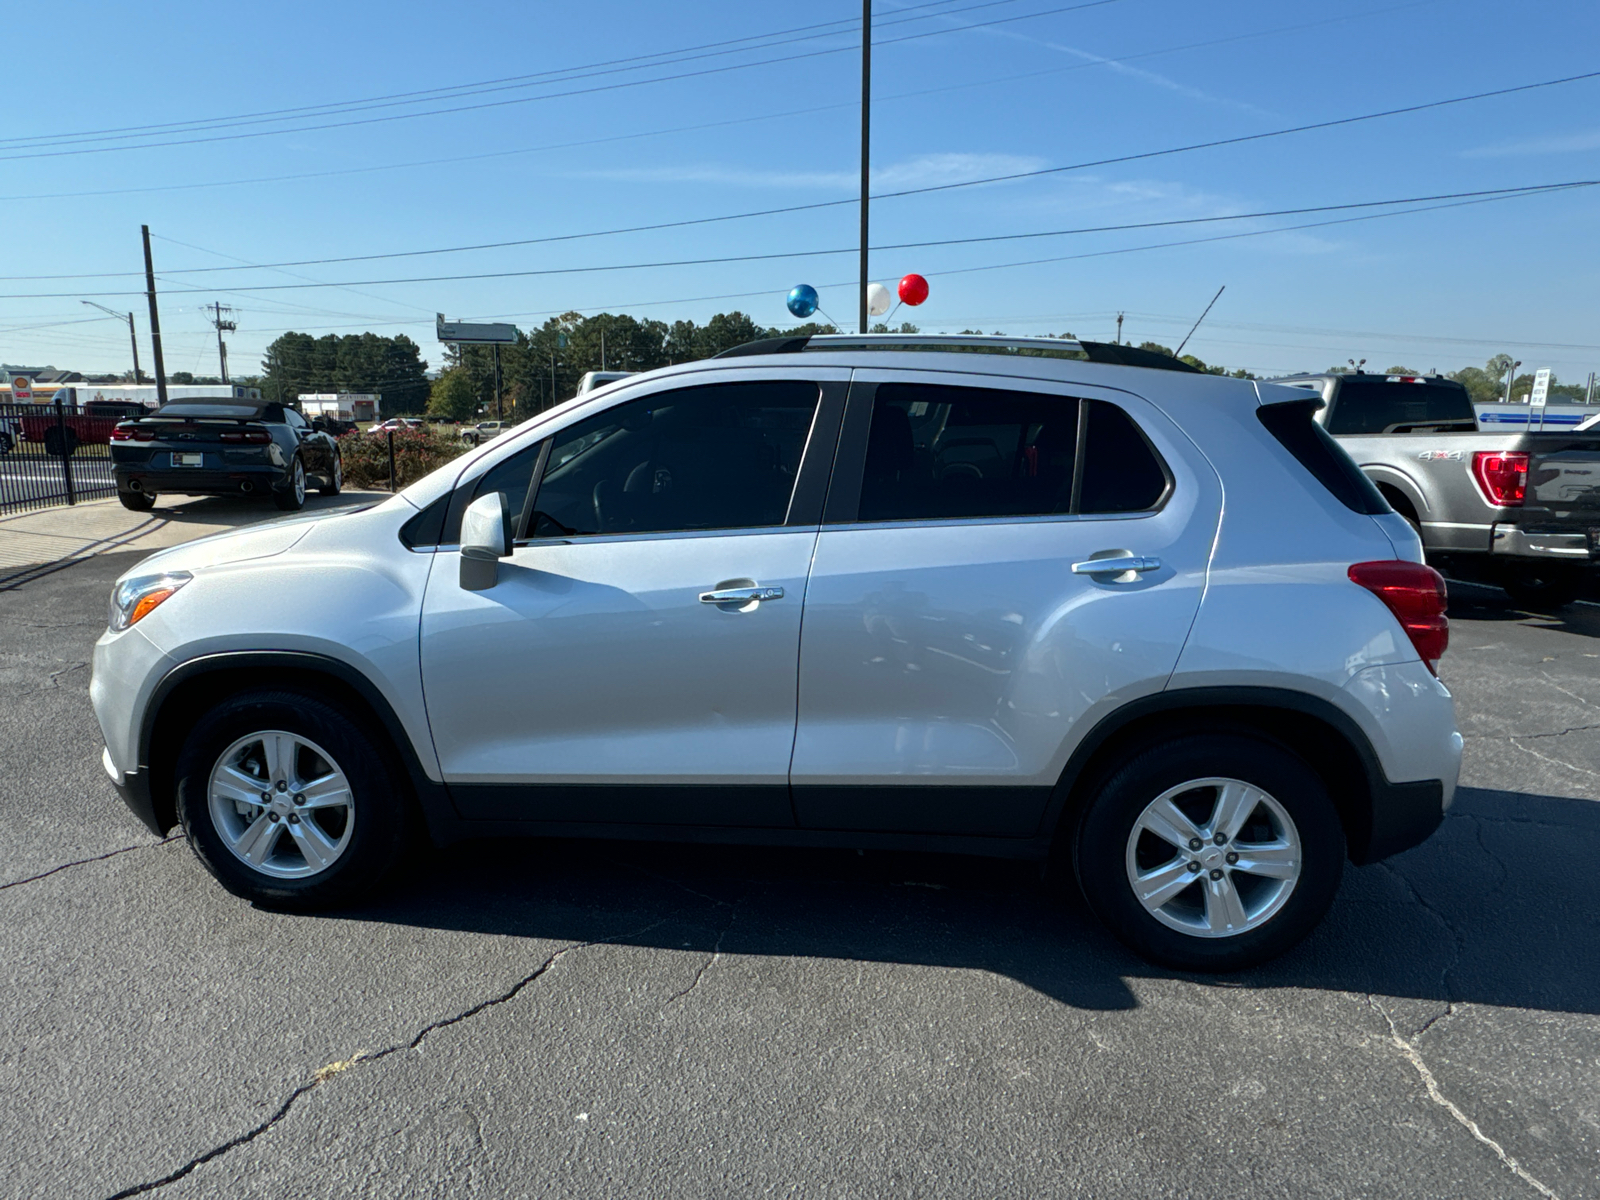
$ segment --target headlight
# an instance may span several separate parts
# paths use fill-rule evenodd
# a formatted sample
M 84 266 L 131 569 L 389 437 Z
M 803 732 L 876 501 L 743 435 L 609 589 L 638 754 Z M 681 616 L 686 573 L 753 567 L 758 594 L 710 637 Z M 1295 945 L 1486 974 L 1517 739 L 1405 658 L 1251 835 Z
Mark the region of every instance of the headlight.
M 129 578 L 118 583 L 112 590 L 108 623 L 111 631 L 121 631 L 137 623 L 192 579 L 192 574 L 182 571 Z

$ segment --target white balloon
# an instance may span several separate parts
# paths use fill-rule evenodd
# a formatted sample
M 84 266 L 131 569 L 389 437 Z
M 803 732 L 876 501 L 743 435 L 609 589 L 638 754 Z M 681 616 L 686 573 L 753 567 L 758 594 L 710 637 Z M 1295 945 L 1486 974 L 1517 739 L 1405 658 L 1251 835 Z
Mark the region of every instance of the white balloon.
M 892 302 L 892 296 L 890 292 L 884 285 L 877 283 L 869 283 L 867 290 L 867 307 L 870 315 L 879 316 L 888 312 Z

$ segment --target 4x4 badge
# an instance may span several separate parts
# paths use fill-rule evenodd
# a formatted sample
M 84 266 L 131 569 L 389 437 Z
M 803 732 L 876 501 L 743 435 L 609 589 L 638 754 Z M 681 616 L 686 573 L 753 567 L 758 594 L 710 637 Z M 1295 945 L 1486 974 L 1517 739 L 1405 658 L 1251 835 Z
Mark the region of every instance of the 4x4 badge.
M 1463 461 L 1463 452 L 1458 450 L 1444 450 L 1424 450 L 1417 455 L 1418 461 Z

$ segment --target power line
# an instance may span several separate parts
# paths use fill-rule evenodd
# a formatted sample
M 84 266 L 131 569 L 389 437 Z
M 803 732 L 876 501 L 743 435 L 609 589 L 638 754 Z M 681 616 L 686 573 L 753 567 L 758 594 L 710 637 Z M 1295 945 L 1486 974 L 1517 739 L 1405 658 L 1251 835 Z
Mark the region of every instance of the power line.
M 781 30 L 577 66 L 427 89 L 304 106 L 259 111 L 183 121 L 8 138 L 0 138 L 0 148 L 21 148 L 30 144 L 64 144 L 70 140 L 98 140 L 114 135 L 155 135 L 165 132 L 201 131 L 205 128 L 271 118 L 288 119 L 296 115 L 321 116 L 389 103 L 453 98 L 457 95 L 517 86 L 531 86 L 541 81 L 566 81 L 559 77 L 635 64 L 668 65 L 679 56 L 778 38 L 798 41 L 852 33 L 857 21 L 852 17 Z M 901 15 L 899 19 L 887 18 L 880 24 L 900 24 L 1019 2 L 1015 0 L 985 0 L 981 3 L 918 16 Z M 901 14 L 951 4 L 956 0 L 934 0 L 900 9 Z M 745 45 L 744 49 L 762 49 L 767 47 Z
M 392 114 L 355 120 L 165 141 L 0 155 L 0 162 L 199 144 L 366 125 L 465 112 L 579 96 L 706 76 L 853 51 L 858 47 L 844 46 L 709 68 L 640 80 L 631 80 L 560 92 L 409 113 Z M 1026 14 L 880 40 L 876 45 L 886 45 L 1043 17 L 1122 2 L 1118 0 L 1084 0 L 1078 3 Z
M 1409 106 L 1263 132 L 978 179 L 906 189 L 873 195 L 873 201 L 934 193 L 994 183 L 1014 181 L 1268 139 L 1402 115 L 1600 77 L 1600 70 Z M 251 269 L 278 269 L 294 266 L 324 265 L 545 244 L 630 233 L 651 232 L 737 220 L 854 205 L 859 202 L 852 198 L 635 226 L 598 231 L 452 247 L 250 265 Z M 44 281 L 73 279 L 133 277 L 135 271 L 57 275 L 0 276 L 3 281 Z M 201 274 L 240 268 L 194 268 L 169 271 L 163 274 Z M 492 278 L 493 274 L 402 281 L 431 282 L 447 279 Z
M 1440 201 L 1478 198 L 1505 199 L 1599 186 L 1599 179 L 1476 191 L 1261 211 L 1257 212 L 1000 235 L 993 235 L 886 244 L 871 248 L 880 251 L 926 249 L 1017 240 L 1181 226 Z M 570 275 L 674 267 L 701 266 L 827 256 L 854 253 L 857 247 L 687 259 L 403 278 L 233 286 L 229 288 L 193 288 L 169 290 L 167 296 L 225 291 L 233 293 L 431 283 Z M 78 293 L 0 294 L 0 299 L 33 299 L 69 297 Z M 126 292 L 101 292 L 88 294 L 99 297 L 139 294 Z
M 703 123 L 527 147 L 389 164 L 229 180 L 70 192 L 38 193 L 0 196 L 1 201 L 100 197 L 299 181 L 461 163 L 645 138 L 653 138 L 858 107 L 854 101 Z M 1411 0 L 1405 3 L 1359 13 L 1348 14 L 1115 57 L 1106 57 L 1033 71 L 875 96 L 876 104 L 1045 77 L 1108 66 L 1115 66 L 1171 54 L 1305 30 L 1435 4 L 1442 0 Z

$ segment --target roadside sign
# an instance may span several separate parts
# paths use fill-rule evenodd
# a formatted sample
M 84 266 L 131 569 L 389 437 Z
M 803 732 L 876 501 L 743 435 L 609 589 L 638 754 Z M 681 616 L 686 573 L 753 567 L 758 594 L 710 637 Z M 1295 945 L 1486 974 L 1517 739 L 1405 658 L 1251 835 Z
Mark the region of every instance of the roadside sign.
M 12 403 L 31 403 L 33 399 L 31 380 L 25 376 L 12 376 L 11 381 Z
M 501 323 L 481 323 L 447 322 L 442 314 L 436 314 L 436 338 L 442 342 L 460 344 L 499 345 L 516 345 L 518 338 L 518 331 L 516 325 Z
M 1536 372 L 1529 406 L 1542 408 L 1546 406 L 1550 380 L 1552 373 L 1551 369 L 1545 368 Z

